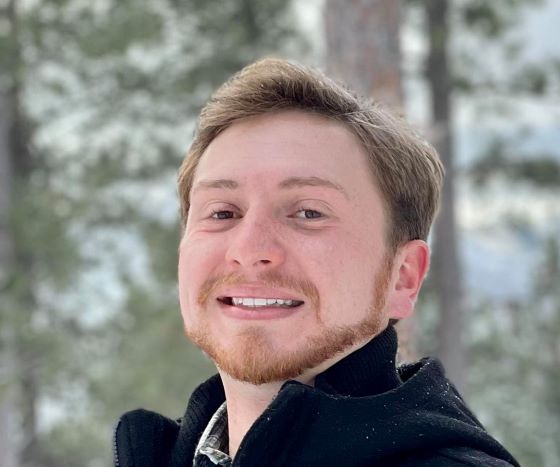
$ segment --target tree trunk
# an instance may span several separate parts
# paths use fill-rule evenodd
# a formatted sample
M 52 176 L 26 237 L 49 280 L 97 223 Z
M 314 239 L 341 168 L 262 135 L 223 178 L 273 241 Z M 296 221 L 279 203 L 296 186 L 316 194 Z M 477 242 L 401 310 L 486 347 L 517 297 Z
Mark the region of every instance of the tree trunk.
M 327 52 L 326 60 L 328 74 L 343 81 L 363 96 L 369 96 L 392 107 L 400 109 L 402 105 L 402 95 L 400 69 L 399 12 L 399 2 L 395 0 L 326 0 L 324 18 Z
M 327 49 L 326 61 L 328 74 L 346 83 L 361 95 L 371 97 L 400 113 L 403 111 L 403 97 L 401 81 L 399 28 L 400 20 L 399 0 L 326 0 L 324 18 Z M 415 341 L 415 318 L 411 317 L 397 324 L 399 339 L 399 360 L 414 360 L 417 356 Z
M 12 213 L 16 205 L 15 188 L 24 186 L 29 182 L 33 168 L 27 133 L 27 123 L 21 107 L 21 74 L 23 70 L 18 29 L 17 0 L 10 0 L 2 11 L 10 36 L 7 43 L 11 46 L 3 51 L 8 65 L 7 70 L 2 70 L 5 86 L 0 98 L 0 259 L 2 268 L 0 272 L 0 290 L 6 298 L 2 300 L 0 339 L 1 356 L 0 363 L 0 451 L 0 467 L 40 466 L 40 457 L 38 453 L 36 408 L 39 388 L 36 376 L 37 370 L 33 363 L 35 351 L 29 347 L 29 329 L 36 306 L 32 275 L 33 256 L 13 233 Z M 18 279 L 24 277 L 26 282 L 23 286 Z M 12 294 L 14 283 L 19 289 Z
M 455 208 L 455 174 L 453 152 L 452 127 L 451 79 L 447 53 L 449 32 L 448 23 L 449 0 L 425 0 L 425 6 L 429 38 L 429 54 L 427 63 L 426 74 L 432 94 L 433 142 L 439 153 L 446 170 L 446 176 L 442 196 L 442 205 L 435 226 L 435 245 L 433 259 L 433 270 L 440 316 L 438 332 L 438 355 L 444 364 L 450 378 L 459 388 L 463 388 L 466 380 L 466 363 L 463 339 L 463 296 L 457 234 Z
M 17 398 L 14 384 L 16 363 L 14 333 L 8 321 L 12 312 L 8 309 L 10 302 L 3 299 L 0 310 L 2 324 L 0 331 L 0 467 L 14 467 L 19 466 L 19 452 L 17 440 Z M 10 227 L 10 214 L 12 206 L 12 194 L 13 170 L 10 146 L 11 111 L 12 107 L 10 96 L 0 94 L 0 293 L 7 288 L 10 274 L 15 265 L 14 244 Z
M 13 313 L 11 309 L 11 302 L 5 299 L 1 301 L 0 316 L 1 323 L 0 332 L 0 465 L 6 467 L 20 467 L 20 449 L 18 443 L 18 400 L 15 382 L 16 378 L 16 352 L 15 331 L 11 325 L 10 318 Z M 4 291 L 8 288 L 12 272 L 15 267 L 15 249 L 10 220 L 13 203 L 13 190 L 14 172 L 11 139 L 11 132 L 13 125 L 13 89 L 9 86 L 6 91 L 0 94 L 0 294 L 4 295 Z M 6 19 L 10 27 L 14 12 L 14 4 L 12 0 L 6 7 Z

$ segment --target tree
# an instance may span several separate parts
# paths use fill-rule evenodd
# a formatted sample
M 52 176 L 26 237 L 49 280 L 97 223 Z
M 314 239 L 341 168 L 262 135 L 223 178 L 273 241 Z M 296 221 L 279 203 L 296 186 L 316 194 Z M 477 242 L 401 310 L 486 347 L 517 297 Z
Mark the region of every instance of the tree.
M 464 313 L 463 290 L 457 238 L 457 223 L 455 211 L 455 174 L 452 131 L 453 119 L 451 102 L 452 82 L 452 74 L 448 62 L 449 22 L 449 4 L 447 0 L 429 0 L 424 3 L 429 41 L 429 50 L 426 65 L 426 77 L 431 93 L 432 121 L 432 132 L 433 142 L 440 155 L 446 171 L 440 210 L 434 227 L 435 241 L 433 260 L 433 273 L 439 312 L 438 335 L 438 347 L 437 352 L 445 366 L 449 376 L 460 389 L 464 387 L 466 374 L 465 353 L 463 342 L 463 317 Z
M 473 368 L 470 385 L 472 400 L 479 408 L 483 423 L 509 447 L 522 465 L 553 467 L 560 461 L 560 451 L 556 441 L 560 435 L 560 400 L 554 384 L 560 376 L 560 350 L 557 337 L 560 329 L 560 298 L 557 285 L 560 279 L 559 246 L 556 237 L 549 237 L 543 244 L 541 259 L 530 295 L 524 299 L 500 304 L 488 300 L 482 301 L 473 310 L 472 336 L 469 341 L 472 357 L 477 363 Z M 492 384 L 487 383 L 491 376 Z
M 547 396 L 540 393 L 542 386 L 548 387 L 557 375 L 548 364 L 557 350 L 552 346 L 544 358 L 534 353 L 557 329 L 553 311 L 557 298 L 548 294 L 543 307 L 538 293 L 523 300 L 504 302 L 483 297 L 475 290 L 469 290 L 469 318 L 463 317 L 461 326 L 454 320 L 455 332 L 468 336 L 461 359 L 464 365 L 467 350 L 471 364 L 460 373 L 463 379 L 472 372 L 468 382 L 469 395 L 485 423 L 515 454 L 523 465 L 557 465 L 558 452 L 552 446 L 557 428 L 555 403 L 548 404 Z M 513 37 L 511 32 L 529 6 L 537 5 L 532 1 L 484 2 L 465 0 L 448 3 L 447 20 L 448 35 L 434 27 L 433 17 L 441 16 L 446 10 L 435 11 L 438 1 L 415 2 L 426 10 L 426 30 L 434 31 L 428 55 L 428 76 L 432 73 L 432 95 L 447 93 L 452 103 L 476 102 L 476 119 L 492 118 L 506 120 L 508 129 L 522 126 L 516 121 L 523 112 L 523 100 L 543 101 L 558 81 L 557 57 L 548 57 L 541 62 L 529 61 L 522 53 L 524 44 Z M 486 181 L 492 184 L 500 179 L 505 180 L 500 200 L 509 199 L 529 181 L 539 187 L 525 203 L 529 207 L 551 190 L 557 190 L 559 169 L 558 154 L 542 154 L 520 149 L 531 129 L 529 124 L 528 132 L 519 131 L 518 137 L 507 134 L 501 135 L 490 128 L 487 133 L 489 143 L 482 149 L 478 162 L 462 173 L 453 172 L 456 179 L 468 177 L 476 190 L 483 190 Z M 542 230 L 517 212 L 508 230 L 514 235 L 527 235 L 542 238 Z M 441 46 L 447 36 L 447 82 L 436 83 L 446 74 L 443 68 L 434 68 L 430 62 L 434 57 L 433 44 Z M 486 222 L 486 229 L 506 224 L 506 219 L 494 213 Z M 458 340 L 454 339 L 447 343 L 455 352 Z M 554 248 L 548 248 L 548 258 L 554 258 Z M 450 132 L 458 128 L 451 119 Z M 447 230 L 435 237 L 450 234 Z M 540 327 L 539 323 L 544 320 L 546 324 Z M 439 275 L 437 262 L 435 272 Z
M 41 384 L 51 378 L 48 372 L 50 362 L 55 361 L 73 321 L 53 317 L 53 307 L 40 297 L 47 292 L 53 294 L 64 289 L 78 260 L 74 246 L 64 231 L 67 219 L 57 208 L 60 201 L 60 195 L 49 186 L 46 166 L 36 152 L 31 140 L 33 125 L 27 114 L 24 100 L 27 65 L 23 57 L 24 38 L 28 32 L 21 18 L 21 5 L 15 0 L 11 0 L 2 12 L 6 24 L 5 35 L 0 38 L 0 60 L 2 64 L 0 99 L 2 103 L 2 123 L 0 133 L 1 188 L 0 231 L 3 273 L 0 279 L 0 288 L 3 296 L 2 303 L 0 344 L 4 357 L 2 390 L 0 396 L 3 415 L 0 419 L 0 432 L 7 433 L 2 439 L 6 444 L 0 451 L 2 465 L 39 465 L 42 457 L 38 428 L 38 405 L 42 393 Z
M 400 9 L 398 1 L 354 0 L 343 2 L 328 0 L 324 7 L 325 36 L 327 47 L 326 62 L 328 73 L 342 80 L 363 96 L 372 97 L 390 107 L 401 110 L 403 102 L 400 67 L 400 42 L 399 37 Z
M 13 191 L 13 170 L 12 137 L 14 101 L 14 90 L 4 84 L 3 88 L 0 93 L 0 240 L 0 291 L 4 297 L 9 278 L 9 271 L 13 270 L 15 259 L 13 254 L 14 250 L 13 237 L 9 228 Z M 17 447 L 17 440 L 13 437 L 15 422 L 15 391 L 11 386 L 10 382 L 13 377 L 15 362 L 13 332 L 5 323 L 6 319 L 4 315 L 8 311 L 4 309 L 0 318 L 0 347 L 1 351 L 0 370 L 0 464 L 7 467 L 15 467 L 19 461 L 19 453 Z M 12 17 L 13 1 L 6 10 L 5 16 Z M 4 54 L 2 64 L 6 66 L 11 54 Z M 2 82 L 6 80 L 7 76 L 2 76 Z M 3 65 L 1 69 L 7 69 Z

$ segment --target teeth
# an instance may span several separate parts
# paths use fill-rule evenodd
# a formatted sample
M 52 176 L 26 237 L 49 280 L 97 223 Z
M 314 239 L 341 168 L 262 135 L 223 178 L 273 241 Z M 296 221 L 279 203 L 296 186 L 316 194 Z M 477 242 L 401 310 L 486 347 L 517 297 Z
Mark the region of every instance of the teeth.
M 283 306 L 293 306 L 294 302 L 293 300 L 276 299 L 266 298 L 259 298 L 233 297 L 231 298 L 233 305 L 237 306 L 239 305 L 251 307 L 272 306 L 278 305 Z

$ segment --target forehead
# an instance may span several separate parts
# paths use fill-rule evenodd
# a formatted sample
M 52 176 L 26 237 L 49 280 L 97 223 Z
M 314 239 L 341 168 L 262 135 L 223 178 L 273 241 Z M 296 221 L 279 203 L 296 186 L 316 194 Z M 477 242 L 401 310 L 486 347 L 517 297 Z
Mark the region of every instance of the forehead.
M 286 111 L 254 117 L 235 123 L 215 138 L 208 147 L 202 157 L 196 170 L 193 187 L 200 181 L 224 179 L 237 181 L 241 185 L 248 181 L 256 181 L 266 185 L 293 177 L 315 177 L 328 180 L 341 187 L 350 195 L 359 196 L 364 194 L 362 190 L 376 191 L 369 170 L 364 149 L 355 135 L 341 123 L 320 116 L 298 111 Z

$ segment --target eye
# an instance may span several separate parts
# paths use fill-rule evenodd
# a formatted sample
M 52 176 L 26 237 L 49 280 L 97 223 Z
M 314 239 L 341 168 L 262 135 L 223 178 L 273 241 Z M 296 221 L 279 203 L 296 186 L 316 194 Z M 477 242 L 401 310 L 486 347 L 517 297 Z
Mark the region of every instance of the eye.
M 316 219 L 324 217 L 324 216 L 321 212 L 311 209 L 301 209 L 296 212 L 295 217 L 302 219 Z
M 232 211 L 226 210 L 213 210 L 210 216 L 212 219 L 219 220 L 224 220 L 233 219 L 235 215 L 236 214 Z

